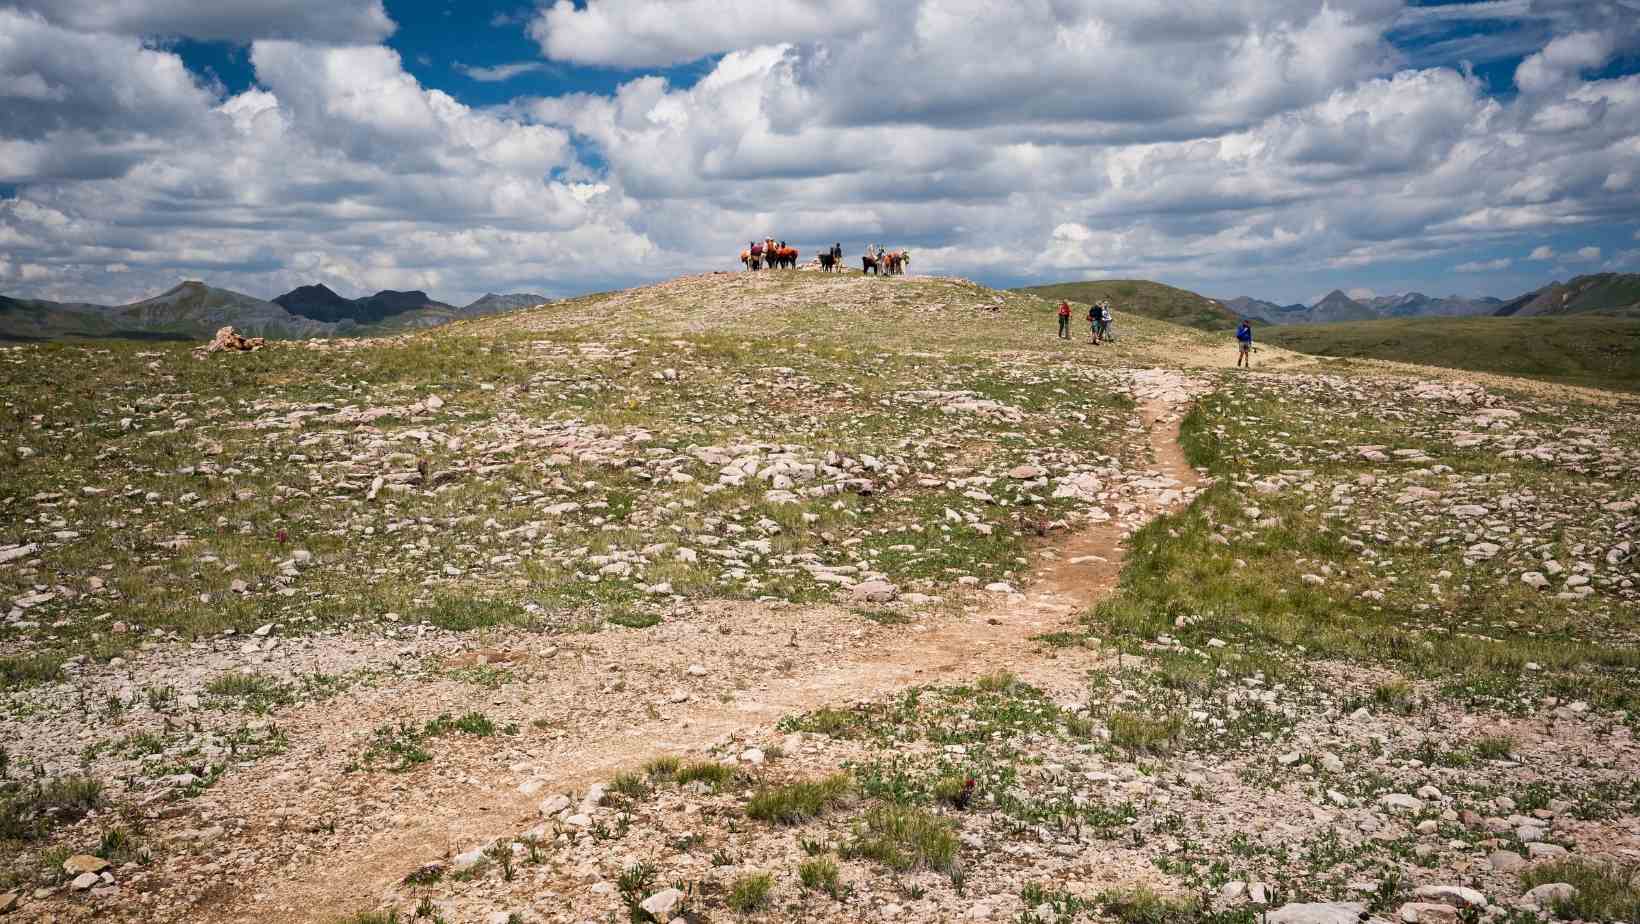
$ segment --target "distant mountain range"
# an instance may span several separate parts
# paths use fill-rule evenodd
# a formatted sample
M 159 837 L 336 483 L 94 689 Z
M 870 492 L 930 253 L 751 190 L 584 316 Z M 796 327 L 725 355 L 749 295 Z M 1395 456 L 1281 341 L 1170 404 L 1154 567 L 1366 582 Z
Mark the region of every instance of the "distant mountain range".
M 322 284 L 302 286 L 270 301 L 188 280 L 158 296 L 126 305 L 112 306 L 84 303 L 65 303 L 0 296 L 0 340 L 50 340 L 80 337 L 189 340 L 207 338 L 222 326 L 232 325 L 245 335 L 284 339 L 333 336 L 356 336 L 432 327 L 458 319 L 486 315 L 547 303 L 549 299 L 535 294 L 486 295 L 465 307 L 456 307 L 433 299 L 424 292 L 387 290 L 356 299 L 346 299 Z
M 1577 277 L 1565 283 L 1555 282 L 1509 301 L 1488 297 L 1467 297 L 1455 295 L 1439 298 L 1413 293 L 1356 299 L 1337 289 L 1312 305 L 1283 305 L 1244 296 L 1224 301 L 1221 305 L 1234 315 L 1274 324 L 1312 324 L 1396 318 L 1553 315 L 1591 313 L 1640 316 L 1640 274 L 1606 273 Z

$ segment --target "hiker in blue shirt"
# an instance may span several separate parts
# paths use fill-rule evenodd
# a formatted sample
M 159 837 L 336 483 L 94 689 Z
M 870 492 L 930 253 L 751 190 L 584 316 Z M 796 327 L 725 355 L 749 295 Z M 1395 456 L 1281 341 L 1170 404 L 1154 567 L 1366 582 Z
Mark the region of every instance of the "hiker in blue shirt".
M 1249 321 L 1244 317 L 1236 331 L 1236 338 L 1239 344 L 1239 353 L 1237 363 L 1238 369 L 1244 365 L 1248 368 L 1251 368 L 1250 355 L 1253 343 L 1253 332 Z

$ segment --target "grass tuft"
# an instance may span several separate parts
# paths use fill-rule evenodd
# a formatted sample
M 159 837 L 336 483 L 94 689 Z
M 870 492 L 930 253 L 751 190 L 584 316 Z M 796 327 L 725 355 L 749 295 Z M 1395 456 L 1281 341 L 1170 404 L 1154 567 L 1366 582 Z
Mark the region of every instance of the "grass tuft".
M 642 611 L 620 611 L 606 617 L 606 622 L 629 629 L 639 630 L 653 627 L 661 622 L 661 616 L 655 613 Z
M 822 892 L 834 898 L 839 898 L 841 891 L 839 867 L 835 860 L 827 856 L 820 856 L 801 861 L 798 866 L 799 881 L 805 889 Z
M 663 755 L 646 762 L 641 769 L 645 776 L 652 780 L 663 781 L 675 778 L 682 766 L 682 762 L 680 758 L 670 755 Z
M 451 596 L 436 597 L 421 615 L 422 620 L 432 626 L 449 631 L 461 632 L 498 626 L 528 626 L 531 622 L 530 615 L 515 603 L 480 598 Z
M 1007 692 L 1017 681 L 1017 677 L 1011 671 L 999 670 L 979 677 L 976 682 L 977 688 L 983 692 L 994 693 Z
M 783 786 L 759 790 L 748 803 L 746 812 L 749 817 L 775 824 L 798 824 L 819 816 L 844 799 L 852 789 L 852 779 L 845 773 L 838 773 L 816 780 L 804 781 Z
M 824 707 L 806 714 L 791 723 L 792 729 L 826 735 L 833 738 L 850 739 L 859 737 L 864 731 L 867 725 L 867 717 L 859 712 L 829 707 Z
M 748 913 L 762 909 L 768 906 L 773 883 L 773 875 L 766 873 L 753 873 L 740 876 L 733 882 L 727 900 L 729 907 L 738 913 Z
M 32 686 L 61 679 L 62 657 L 54 654 L 36 653 L 0 657 L 0 689 L 10 689 Z
M 647 797 L 652 789 L 646 777 L 637 773 L 629 772 L 624 772 L 616 775 L 612 780 L 609 787 L 611 791 L 630 800 L 634 801 Z
M 1147 888 L 1139 888 L 1123 891 L 1108 891 L 1100 894 L 1096 900 L 1101 911 L 1124 924 L 1194 924 L 1204 918 L 1204 911 L 1197 902 L 1187 899 L 1164 897 Z
M 35 840 L 44 836 L 57 827 L 77 822 L 105 804 L 104 787 L 98 779 L 82 775 L 69 775 L 22 786 L 0 797 L 0 840 Z
M 680 786 L 699 781 L 710 785 L 714 790 L 723 788 L 733 781 L 735 774 L 735 768 L 729 765 L 712 761 L 693 761 L 675 769 L 674 778 Z
M 1576 894 L 1568 900 L 1555 902 L 1550 910 L 1562 919 L 1590 921 L 1640 921 L 1640 866 L 1628 867 L 1579 859 L 1562 859 L 1534 865 L 1522 873 L 1522 886 L 1526 889 L 1549 883 L 1568 883 L 1576 889 Z
M 1117 710 L 1108 717 L 1112 745 L 1132 752 L 1160 754 L 1169 751 L 1181 735 L 1185 724 L 1182 716 L 1171 714 L 1160 717 L 1149 717 L 1125 710 Z
M 863 823 L 845 849 L 845 855 L 872 860 L 896 872 L 905 872 L 917 869 L 930 869 L 951 875 L 958 869 L 958 841 L 948 822 L 924 810 L 913 807 L 886 805 L 873 808 L 866 813 Z

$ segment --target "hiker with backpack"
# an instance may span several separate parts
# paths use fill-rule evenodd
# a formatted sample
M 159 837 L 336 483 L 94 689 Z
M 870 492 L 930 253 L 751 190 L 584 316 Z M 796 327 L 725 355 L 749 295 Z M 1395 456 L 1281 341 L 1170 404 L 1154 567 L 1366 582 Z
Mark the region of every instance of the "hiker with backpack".
M 1243 317 L 1236 331 L 1236 336 L 1239 346 L 1239 351 L 1237 363 L 1238 368 L 1245 366 L 1250 369 L 1251 365 L 1250 356 L 1253 346 L 1253 332 L 1249 321 Z
M 1070 339 L 1070 326 L 1071 311 L 1068 301 L 1062 300 L 1058 310 L 1058 335 L 1060 339 Z
M 1101 334 L 1103 339 L 1109 343 L 1115 340 L 1112 324 L 1112 316 L 1110 307 L 1108 301 L 1100 303 L 1101 323 Z
M 1087 318 L 1090 328 L 1090 343 L 1097 344 L 1101 342 L 1100 338 L 1099 323 L 1099 309 L 1097 304 L 1092 304 L 1089 308 Z

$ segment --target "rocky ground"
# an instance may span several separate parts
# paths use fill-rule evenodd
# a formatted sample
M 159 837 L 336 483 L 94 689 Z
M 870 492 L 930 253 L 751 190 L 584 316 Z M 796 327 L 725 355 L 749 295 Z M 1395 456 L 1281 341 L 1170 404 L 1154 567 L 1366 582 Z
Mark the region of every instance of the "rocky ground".
M 1227 370 L 1200 334 L 1119 316 L 1120 342 L 1096 347 L 1053 337 L 1052 305 L 955 280 L 786 273 L 699 276 L 386 341 L 321 341 L 197 359 L 184 348 L 25 346 L 0 351 L 0 684 L 0 910 L 19 920 L 601 921 L 606 920 L 1357 920 L 1640 920 L 1640 785 L 1637 781 L 1640 446 L 1632 399 L 1292 356 L 1250 373 Z

